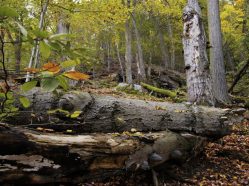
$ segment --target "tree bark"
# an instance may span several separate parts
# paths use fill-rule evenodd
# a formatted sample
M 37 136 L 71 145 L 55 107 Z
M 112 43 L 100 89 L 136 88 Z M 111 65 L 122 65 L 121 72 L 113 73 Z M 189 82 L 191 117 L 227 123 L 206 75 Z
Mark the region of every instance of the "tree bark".
M 211 74 L 213 82 L 213 89 L 216 100 L 220 103 L 225 104 L 230 103 L 230 97 L 229 99 L 227 84 L 225 74 L 225 69 L 223 52 L 222 45 L 221 25 L 220 21 L 219 4 L 219 0 L 211 0 L 213 1 L 208 1 L 208 9 L 209 31 L 209 39 L 211 48 L 210 49 L 210 62 Z
M 0 125 L 0 149 L 0 184 L 47 184 L 64 183 L 73 184 L 82 183 L 88 180 L 100 180 L 115 175 L 124 173 L 128 171 L 149 170 L 155 167 L 161 166 L 165 167 L 168 160 L 174 160 L 178 162 L 184 162 L 191 157 L 193 157 L 201 150 L 207 139 L 189 134 L 177 134 L 169 131 L 150 133 L 127 133 L 119 134 L 115 133 L 103 134 L 104 133 L 71 135 L 41 132 L 19 127 L 11 127 L 7 125 Z M 156 155 L 157 159 L 154 158 Z
M 202 136 L 217 137 L 221 137 L 229 133 L 230 126 L 234 121 L 234 115 L 231 111 L 227 110 L 199 106 L 188 104 L 189 103 L 183 104 L 137 100 L 107 96 L 95 95 L 83 92 L 70 92 L 64 95 L 56 96 L 51 93 L 46 93 L 42 92 L 38 89 L 36 89 L 27 96 L 33 104 L 29 110 L 24 110 L 20 111 L 20 114 L 12 118 L 7 118 L 9 123 L 18 124 L 28 124 L 32 123 L 26 118 L 32 118 L 33 127 L 48 127 L 56 130 L 62 131 L 66 129 L 74 130 L 76 129 L 80 132 L 106 132 L 120 132 L 129 131 L 134 128 L 138 131 L 148 132 L 149 131 L 159 131 L 170 130 L 180 132 L 190 132 Z M 80 111 L 80 115 L 74 119 L 69 116 L 76 111 Z M 47 113 L 49 110 L 54 112 Z M 43 124 L 45 123 L 52 123 L 50 124 Z
M 184 26 L 183 31 L 183 42 L 184 52 L 185 68 L 187 76 L 188 100 L 193 103 L 200 104 L 215 105 L 215 100 L 212 88 L 211 80 L 209 72 L 209 66 L 206 49 L 206 38 L 203 24 L 201 18 L 201 10 L 197 0 L 189 0 L 187 5 L 184 10 L 183 17 Z
M 160 28 L 160 26 L 159 21 L 157 17 L 154 18 L 155 22 L 155 26 L 158 33 L 159 43 L 160 41 L 160 46 L 162 57 L 163 64 L 167 70 L 168 68 L 169 70 L 170 64 L 170 60 L 168 47 L 165 44 L 164 38 L 162 30 L 162 28 Z
M 168 32 L 170 40 L 170 45 L 171 43 L 170 50 L 170 67 L 173 71 L 175 68 L 175 44 L 174 39 L 173 28 L 172 24 L 170 20 L 170 18 L 168 18 Z
M 125 74 L 122 60 L 121 59 L 120 53 L 119 50 L 119 46 L 118 42 L 115 43 L 116 47 L 117 55 L 120 67 L 122 79 L 122 82 L 125 82 Z
M 128 84 L 132 84 L 132 67 L 131 69 L 132 63 L 132 36 L 129 20 L 127 20 L 125 24 L 125 36 L 126 44 L 125 61 L 126 61 L 125 65 L 126 69 L 125 68 L 126 72 L 126 81 Z M 130 0 L 127 0 L 127 6 L 130 7 Z
M 139 67 L 140 75 L 142 80 L 146 80 L 146 74 L 144 61 L 143 54 L 142 46 L 141 37 L 137 27 L 137 24 L 135 20 L 135 13 L 132 13 L 131 17 L 132 19 L 134 29 L 136 38 L 137 45 L 137 49 L 138 57 Z

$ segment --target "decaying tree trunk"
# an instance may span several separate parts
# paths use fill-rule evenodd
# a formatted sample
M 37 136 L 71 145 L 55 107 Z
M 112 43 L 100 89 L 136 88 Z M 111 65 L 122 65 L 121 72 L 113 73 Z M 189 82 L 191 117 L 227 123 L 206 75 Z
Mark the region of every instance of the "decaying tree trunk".
M 197 0 L 188 0 L 188 3 L 184 10 L 183 17 L 184 26 L 183 33 L 183 40 L 184 54 L 185 66 L 187 77 L 188 99 L 190 102 L 194 102 L 198 104 L 202 104 L 215 105 L 215 100 L 212 88 L 212 84 L 209 72 L 209 64 L 207 56 L 206 47 L 206 38 L 203 24 L 201 18 L 201 10 Z
M 147 132 L 154 131 L 163 131 L 168 129 L 173 131 L 182 132 L 191 132 L 201 136 L 220 137 L 229 133 L 229 125 L 233 122 L 231 117 L 235 117 L 231 113 L 232 111 L 210 107 L 205 107 L 182 103 L 157 102 L 123 98 L 119 98 L 111 96 L 101 95 L 95 95 L 84 92 L 72 92 L 55 96 L 51 93 L 42 92 L 38 89 L 35 89 L 29 97 L 33 105 L 29 113 L 26 109 L 20 115 L 13 118 L 9 118 L 9 123 L 18 124 L 30 124 L 30 120 L 26 119 L 31 117 L 34 123 L 40 122 L 43 123 L 49 122 L 54 124 L 49 124 L 44 126 L 57 130 L 72 129 L 73 131 L 76 127 L 78 132 L 102 132 L 106 133 L 111 132 L 120 132 L 129 131 L 133 128 L 139 131 Z M 66 117 L 76 111 L 81 111 L 81 114 L 75 118 Z M 65 110 L 58 110 L 53 114 L 48 115 L 47 110 L 59 109 L 57 108 Z M 44 125 L 34 125 L 37 126 L 42 126 Z M 30 113 L 32 110 L 33 114 Z
M 129 170 L 149 170 L 163 164 L 169 160 L 186 161 L 187 158 L 192 157 L 199 151 L 205 142 L 205 138 L 195 136 L 188 134 L 178 134 L 168 131 L 144 134 L 136 132 L 137 133 L 109 134 L 105 134 L 101 133 L 85 135 L 72 135 L 40 133 L 32 130 L 15 127 L 10 127 L 6 125 L 0 125 L 0 149 L 0 184 L 29 184 L 68 183 L 72 184 L 81 183 L 87 180 L 94 180 L 103 179 L 107 177 L 119 173 L 124 173 Z
M 37 88 L 30 92 L 28 96 L 33 104 L 29 110 L 22 110 L 19 116 L 15 116 L 16 120 L 9 118 L 9 122 L 16 124 L 12 126 L 0 124 L 0 184 L 5 183 L 33 184 L 64 183 L 76 184 L 89 180 L 100 180 L 116 174 L 121 174 L 127 171 L 153 170 L 167 165 L 170 160 L 178 162 L 185 162 L 200 152 L 209 139 L 222 137 L 227 134 L 235 116 L 244 112 L 244 110 L 233 110 L 204 107 L 188 104 L 179 104 L 128 99 L 102 95 L 94 95 L 84 92 L 71 92 L 64 94 L 62 92 L 57 95 L 50 93 L 42 92 Z M 27 122 L 29 117 L 33 117 L 33 124 L 21 126 L 22 120 Z M 58 109 L 53 115 L 48 115 L 47 110 Z M 80 115 L 75 117 L 69 117 L 76 111 L 80 111 Z M 44 124 L 35 124 L 39 120 Z

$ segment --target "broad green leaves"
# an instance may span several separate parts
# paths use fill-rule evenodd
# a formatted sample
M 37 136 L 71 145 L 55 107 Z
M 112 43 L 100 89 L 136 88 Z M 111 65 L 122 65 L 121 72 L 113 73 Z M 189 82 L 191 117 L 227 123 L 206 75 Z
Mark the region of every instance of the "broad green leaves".
M 41 80 L 41 87 L 44 91 L 51 92 L 55 90 L 59 85 L 60 84 L 58 80 L 54 78 L 45 78 Z
M 57 76 L 56 78 L 58 81 L 60 86 L 65 90 L 67 90 L 69 87 L 67 79 L 63 76 L 61 75 Z
M 18 17 L 18 13 L 13 9 L 9 7 L 5 6 L 1 6 L 0 9 L 0 18 L 3 17 Z
M 51 50 L 49 45 L 44 41 L 41 41 L 40 44 L 40 51 L 42 56 L 47 59 L 47 57 L 48 59 L 51 53 Z
M 36 86 L 38 82 L 39 81 L 33 80 L 25 83 L 21 86 L 21 90 L 25 92 L 29 91 L 35 87 L 36 87 Z

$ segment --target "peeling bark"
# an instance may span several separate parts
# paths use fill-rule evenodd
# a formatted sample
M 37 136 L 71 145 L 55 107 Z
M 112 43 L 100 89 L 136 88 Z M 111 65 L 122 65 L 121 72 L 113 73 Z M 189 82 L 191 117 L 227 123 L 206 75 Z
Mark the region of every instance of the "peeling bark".
M 215 100 L 212 88 L 212 84 L 209 72 L 209 64 L 207 56 L 206 47 L 206 38 L 203 24 L 201 18 L 201 11 L 197 0 L 189 0 L 188 5 L 185 7 L 183 17 L 184 26 L 183 30 L 183 40 L 184 52 L 185 68 L 187 76 L 188 100 L 193 103 L 211 105 L 215 105 Z

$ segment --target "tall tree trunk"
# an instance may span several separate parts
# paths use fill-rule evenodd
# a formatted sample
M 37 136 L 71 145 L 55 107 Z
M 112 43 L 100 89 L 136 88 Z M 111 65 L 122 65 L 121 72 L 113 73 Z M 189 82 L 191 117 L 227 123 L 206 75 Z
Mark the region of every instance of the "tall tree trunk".
M 162 60 L 165 67 L 167 70 L 170 66 L 170 62 L 169 51 L 166 45 L 165 46 L 164 36 L 161 28 L 160 27 L 159 21 L 157 17 L 154 18 L 155 22 L 155 26 L 158 33 L 158 37 L 159 39 L 161 52 L 162 56 Z
M 28 67 L 31 68 L 32 66 L 36 67 L 38 63 L 39 51 L 39 40 L 37 40 L 39 39 L 35 40 L 34 47 L 32 48 L 31 55 Z M 41 15 L 40 13 L 39 29 L 42 30 L 43 28 L 44 20 L 48 5 L 49 4 L 49 0 L 46 0 L 45 4 L 42 6 Z M 30 80 L 30 73 L 28 72 L 26 76 L 26 82 Z
M 133 13 L 132 16 L 132 20 L 135 33 L 137 46 L 138 61 L 139 65 L 139 69 L 141 77 L 142 80 L 146 80 L 146 74 L 144 61 L 143 54 L 142 46 L 141 37 L 139 32 L 137 26 L 135 18 L 135 13 Z
M 132 84 L 132 67 L 131 69 L 132 63 L 132 36 L 131 29 L 130 25 L 129 20 L 127 20 L 125 26 L 125 33 L 126 47 L 125 58 L 126 74 L 126 81 L 128 84 Z M 127 6 L 129 9 L 130 5 L 130 0 L 127 0 Z
M 173 35 L 173 31 L 172 24 L 169 18 L 168 19 L 168 32 L 170 40 L 170 45 L 171 43 L 170 50 L 170 67 L 171 69 L 175 69 L 175 45 Z
M 110 72 L 111 65 L 110 56 L 110 49 L 111 51 L 110 46 L 110 44 L 107 40 L 107 45 L 106 43 L 107 49 L 107 71 Z
M 114 43 L 116 44 L 117 55 L 120 66 L 121 74 L 123 83 L 124 81 L 125 83 L 125 77 L 123 63 L 121 59 L 119 50 L 119 46 L 118 42 Z
M 70 25 L 71 24 L 66 21 L 67 16 L 62 13 L 61 14 L 60 16 L 59 16 L 57 28 L 57 33 L 60 34 L 69 34 Z M 62 61 L 67 60 L 67 58 L 68 56 L 63 55 L 62 57 Z M 69 41 L 65 44 L 69 46 L 70 46 L 70 42 Z
M 209 66 L 206 49 L 206 38 L 203 24 L 201 18 L 201 10 L 199 4 L 197 0 L 188 0 L 188 5 L 184 8 L 183 19 L 184 24 L 183 33 L 183 40 L 184 54 L 185 66 L 187 77 L 188 99 L 190 101 L 198 104 L 202 104 L 215 105 L 215 100 L 214 95 L 212 89 L 211 78 L 209 72 Z
M 211 0 L 213 1 L 208 1 L 208 9 L 209 31 L 209 39 L 211 47 L 210 50 L 210 62 L 211 72 L 213 83 L 213 88 L 215 97 L 218 102 L 223 103 L 229 103 L 230 99 L 228 93 L 228 89 L 225 74 L 225 69 L 223 52 L 222 45 L 221 25 L 220 21 L 219 4 L 219 0 Z

